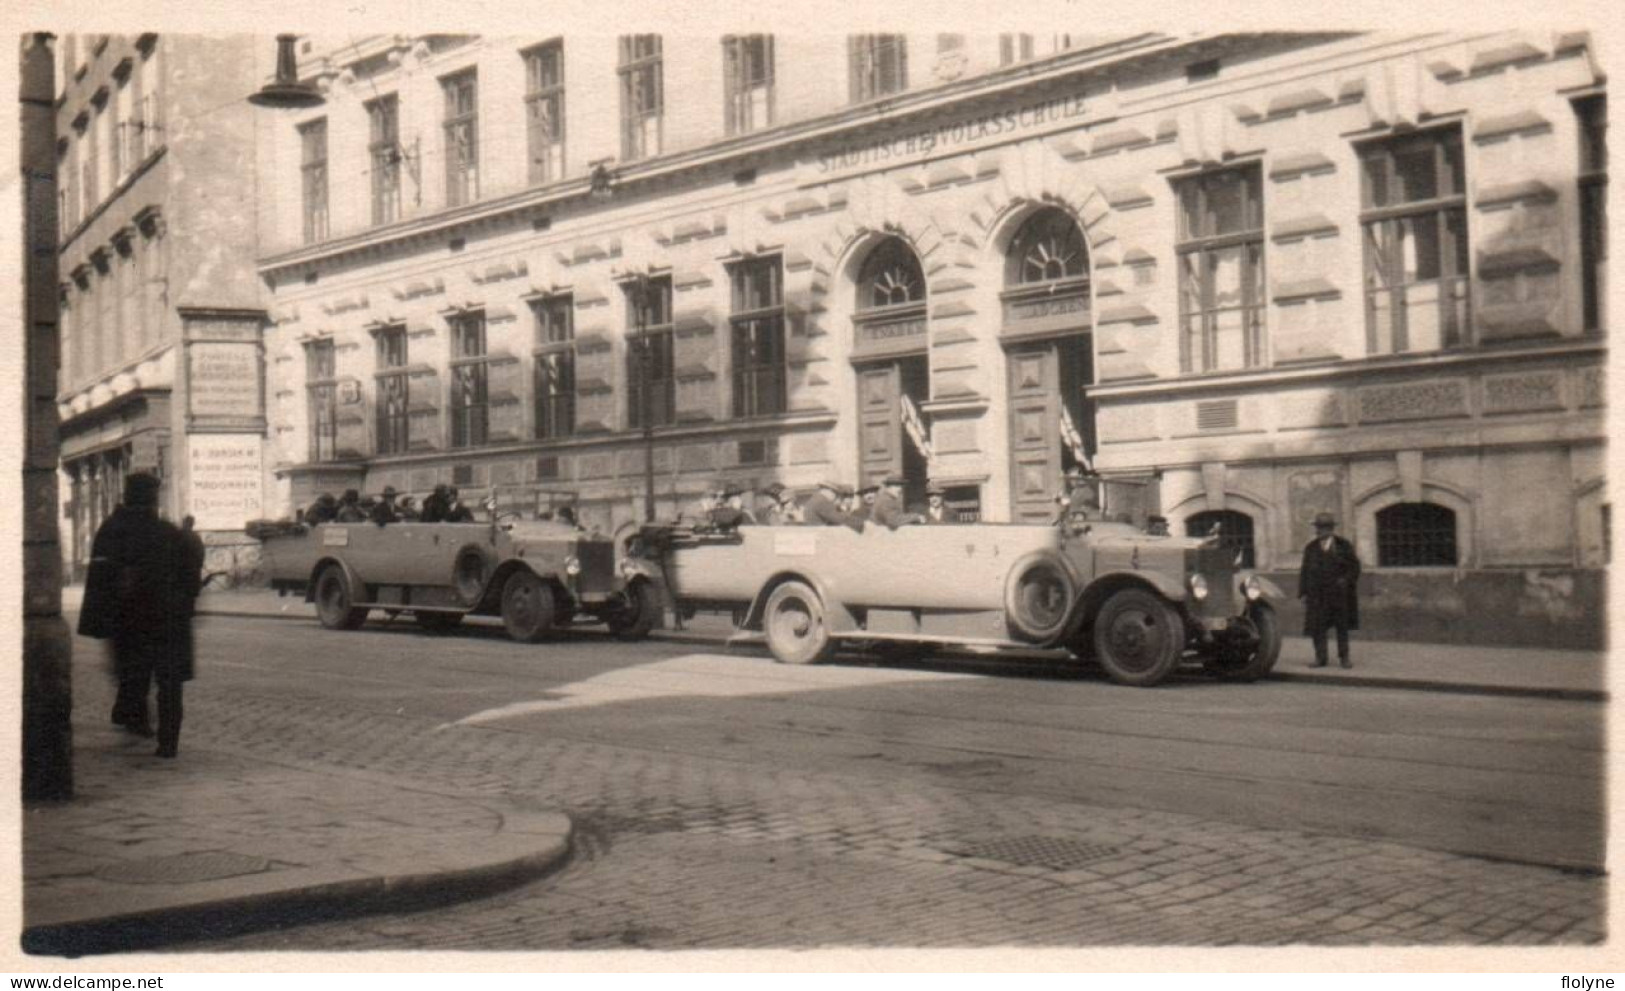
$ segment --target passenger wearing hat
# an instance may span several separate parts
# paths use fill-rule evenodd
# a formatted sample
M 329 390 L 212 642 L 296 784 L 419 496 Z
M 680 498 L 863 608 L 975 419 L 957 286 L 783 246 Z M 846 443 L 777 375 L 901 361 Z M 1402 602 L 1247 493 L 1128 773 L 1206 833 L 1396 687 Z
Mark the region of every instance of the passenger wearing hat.
M 952 511 L 945 503 L 945 493 L 941 486 L 933 483 L 927 485 L 926 494 L 927 503 L 918 512 L 922 522 L 927 525 L 949 525 L 957 522 Z
M 1055 499 L 1060 508 L 1054 521 L 1057 525 L 1068 521 L 1091 522 L 1103 519 L 1097 484 L 1098 476 L 1075 465 L 1066 471 L 1064 478 L 1065 491 Z
M 382 526 L 388 523 L 398 522 L 401 516 L 394 502 L 398 494 L 394 486 L 386 486 L 379 499 L 372 508 L 370 514 L 370 519 L 375 523 Z
M 856 489 L 856 500 L 850 511 L 855 518 L 866 520 L 872 519 L 874 507 L 881 487 L 875 483 Z
M 446 512 L 443 521 L 450 523 L 471 523 L 476 522 L 471 508 L 461 501 L 459 491 L 455 485 L 448 488 L 448 499 Z
M 367 512 L 362 508 L 358 489 L 347 489 L 341 497 L 334 517 L 336 522 L 347 523 L 364 522 L 367 518 Z
M 1336 628 L 1338 654 L 1341 667 L 1350 668 L 1349 630 L 1358 628 L 1358 582 L 1362 565 L 1351 542 L 1335 534 L 1336 522 L 1332 514 L 1322 512 L 1313 519 L 1316 535 L 1304 548 L 1299 578 L 1299 597 L 1305 601 L 1305 634 L 1312 638 L 1315 654 L 1314 667 L 1325 667 L 1328 662 L 1327 629 Z
M 317 498 L 309 510 L 305 512 L 304 521 L 309 524 L 317 525 L 334 521 L 338 511 L 338 503 L 335 497 L 330 493 L 322 493 Z
M 756 521 L 743 508 L 743 491 L 736 483 L 725 483 L 720 490 L 720 503 L 710 510 L 707 515 L 707 520 L 712 527 L 720 531 L 732 531 L 743 525 L 752 525 Z
M 430 523 L 444 522 L 450 506 L 450 490 L 448 485 L 441 483 L 435 485 L 430 495 L 424 498 L 420 515 L 421 522 Z
M 1169 522 L 1165 516 L 1153 514 L 1147 517 L 1146 530 L 1147 535 L 1158 536 L 1170 536 Z
M 904 525 L 916 524 L 922 521 L 918 515 L 908 512 L 904 507 L 902 494 L 905 483 L 901 477 L 888 476 L 884 480 L 871 509 L 870 518 L 875 522 L 893 531 Z
M 781 525 L 786 522 L 783 506 L 783 497 L 786 491 L 784 484 L 774 481 L 757 491 L 753 515 L 760 525 Z
M 813 526 L 847 526 L 861 533 L 863 521 L 855 518 L 840 508 L 836 500 L 841 497 L 843 487 L 827 480 L 819 483 L 818 489 L 802 508 L 804 525 Z

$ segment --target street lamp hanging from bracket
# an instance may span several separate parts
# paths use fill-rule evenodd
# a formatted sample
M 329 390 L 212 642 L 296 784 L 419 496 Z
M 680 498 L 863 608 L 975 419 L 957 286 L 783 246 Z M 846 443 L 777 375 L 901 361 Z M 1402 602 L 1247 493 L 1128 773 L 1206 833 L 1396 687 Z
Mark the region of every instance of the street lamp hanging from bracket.
M 303 109 L 321 106 L 325 101 L 314 86 L 299 81 L 295 47 L 298 37 L 293 34 L 278 34 L 277 39 L 278 50 L 275 80 L 248 97 L 249 102 L 257 106 L 273 109 Z

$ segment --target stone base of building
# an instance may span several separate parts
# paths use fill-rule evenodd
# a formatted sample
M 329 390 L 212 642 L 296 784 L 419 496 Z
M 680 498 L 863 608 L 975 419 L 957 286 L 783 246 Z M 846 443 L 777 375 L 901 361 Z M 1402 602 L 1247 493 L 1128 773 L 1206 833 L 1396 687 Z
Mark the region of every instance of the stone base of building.
M 1530 569 L 1447 572 L 1367 573 L 1360 581 L 1361 635 L 1368 639 L 1441 643 L 1593 650 L 1606 649 L 1608 628 L 1606 572 L 1599 569 Z M 1282 609 L 1282 628 L 1290 634 L 1302 631 L 1303 611 L 1296 596 L 1297 574 L 1267 573 L 1290 596 Z

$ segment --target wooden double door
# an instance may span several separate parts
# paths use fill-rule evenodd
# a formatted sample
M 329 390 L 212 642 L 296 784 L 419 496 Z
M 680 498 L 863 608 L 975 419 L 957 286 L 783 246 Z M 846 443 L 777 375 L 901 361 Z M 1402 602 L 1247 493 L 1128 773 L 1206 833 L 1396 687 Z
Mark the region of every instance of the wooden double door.
M 1096 444 L 1093 404 L 1086 395 L 1086 387 L 1094 382 L 1089 333 L 1077 333 L 1061 337 L 1009 345 L 1007 351 L 1011 469 L 1011 519 L 1018 522 L 1049 522 L 1057 512 L 1054 497 L 1060 492 L 1064 472 L 1080 463 L 1062 430 L 1063 410 L 1076 430 L 1086 457 L 1093 460 Z
M 903 424 L 903 397 L 908 396 L 917 411 L 929 396 L 929 364 L 925 355 L 914 355 L 854 366 L 857 380 L 859 424 L 858 429 L 860 485 L 876 484 L 889 475 L 897 475 L 905 479 L 905 506 L 924 502 L 929 466 L 923 454 L 905 432 Z

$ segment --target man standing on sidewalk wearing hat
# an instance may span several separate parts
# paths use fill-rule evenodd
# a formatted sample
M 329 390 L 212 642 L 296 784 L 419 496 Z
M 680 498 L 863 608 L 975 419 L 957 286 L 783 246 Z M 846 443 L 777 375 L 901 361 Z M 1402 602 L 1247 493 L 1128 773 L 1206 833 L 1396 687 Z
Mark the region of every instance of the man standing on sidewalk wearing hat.
M 1299 579 L 1299 597 L 1305 601 L 1305 634 L 1312 638 L 1315 654 L 1314 668 L 1328 665 L 1327 630 L 1335 626 L 1340 667 L 1351 669 L 1349 631 L 1358 628 L 1358 602 L 1357 585 L 1362 566 L 1350 541 L 1335 535 L 1336 521 L 1330 513 L 1321 513 L 1314 518 L 1316 537 L 1304 547 Z
M 180 727 L 182 684 L 193 676 L 191 621 L 201 580 L 200 566 L 177 527 L 157 515 L 160 480 L 148 473 L 134 473 L 126 479 L 122 503 L 96 533 L 78 628 L 79 635 L 111 640 L 118 691 L 112 714 L 113 721 L 138 735 L 149 736 L 147 694 L 154 678 L 158 687 L 158 757 L 176 757 Z

